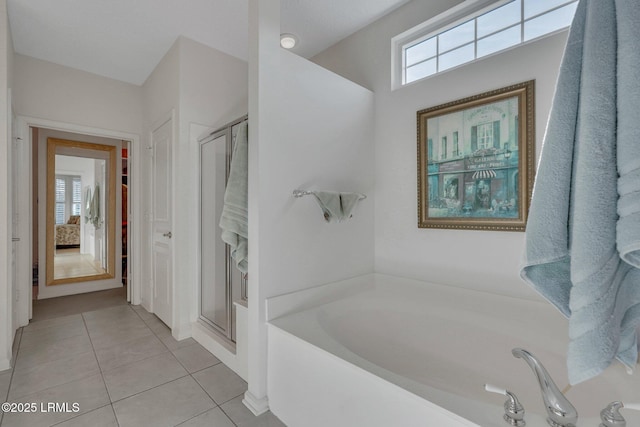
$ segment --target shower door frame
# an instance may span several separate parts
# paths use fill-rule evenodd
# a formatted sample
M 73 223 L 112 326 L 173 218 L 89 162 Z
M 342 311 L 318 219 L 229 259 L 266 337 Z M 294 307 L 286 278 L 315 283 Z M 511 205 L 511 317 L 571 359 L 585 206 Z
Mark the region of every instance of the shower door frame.
M 230 173 L 231 160 L 233 149 L 233 127 L 247 120 L 248 116 L 244 116 L 229 123 L 199 140 L 198 164 L 199 170 L 199 187 L 198 191 L 199 197 L 198 204 L 199 230 L 200 230 L 198 242 L 199 246 L 198 295 L 198 317 L 199 321 L 210 327 L 215 332 L 233 345 L 235 345 L 235 330 L 236 326 L 233 317 L 234 312 L 233 308 L 232 277 L 233 261 L 231 255 L 231 250 L 229 245 L 225 243 L 225 297 L 226 319 L 228 328 L 223 328 L 202 314 L 202 261 L 202 207 L 202 193 L 203 189 L 202 176 L 202 151 L 203 145 L 224 136 L 225 138 L 225 189 Z M 246 285 L 246 275 L 241 274 L 241 294 L 240 296 L 241 300 L 246 302 L 247 298 Z

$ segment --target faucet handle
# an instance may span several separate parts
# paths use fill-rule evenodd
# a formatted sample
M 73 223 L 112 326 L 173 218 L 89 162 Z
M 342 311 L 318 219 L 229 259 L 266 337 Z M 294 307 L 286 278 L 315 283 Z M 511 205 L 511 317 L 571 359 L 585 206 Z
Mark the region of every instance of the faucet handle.
M 624 408 L 632 409 L 636 410 L 640 410 L 640 404 L 629 404 L 625 405 L 619 401 L 614 401 L 609 404 L 606 408 L 602 410 L 600 414 L 602 423 L 601 422 L 600 427 L 626 427 L 626 421 L 623 416 L 619 413 L 619 409 Z
M 526 425 L 524 418 L 525 411 L 524 408 L 515 395 L 509 391 L 489 384 L 485 384 L 484 389 L 489 392 L 500 394 L 507 396 L 507 399 L 504 404 L 504 408 L 505 412 L 503 418 L 509 425 L 517 427 L 522 427 Z

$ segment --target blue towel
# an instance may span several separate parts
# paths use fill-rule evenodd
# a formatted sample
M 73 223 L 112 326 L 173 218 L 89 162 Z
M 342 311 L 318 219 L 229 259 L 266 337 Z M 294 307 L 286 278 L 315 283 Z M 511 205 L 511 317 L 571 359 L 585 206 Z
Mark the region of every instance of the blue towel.
M 224 204 L 219 225 L 222 229 L 221 239 L 231 246 L 231 256 L 234 260 L 237 268 L 245 274 L 248 269 L 248 155 L 248 124 L 245 120 L 239 126 L 232 155 L 230 170 L 224 197 Z
M 640 80 L 636 75 L 640 65 L 640 53 L 636 45 L 640 37 L 640 10 L 636 0 L 617 0 L 613 1 L 581 0 L 574 18 L 561 67 L 538 170 L 526 232 L 526 249 L 521 276 L 569 318 L 568 377 L 572 385 L 599 375 L 616 358 L 632 370 L 638 357 L 636 328 L 640 325 L 640 152 Z

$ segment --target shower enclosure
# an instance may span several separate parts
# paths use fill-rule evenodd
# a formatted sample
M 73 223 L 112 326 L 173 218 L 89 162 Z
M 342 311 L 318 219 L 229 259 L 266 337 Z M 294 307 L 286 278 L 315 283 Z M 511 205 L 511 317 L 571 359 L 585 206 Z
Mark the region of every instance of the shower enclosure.
M 230 247 L 222 241 L 219 223 L 224 201 L 224 195 L 229 172 L 234 143 L 240 123 L 247 120 L 246 116 L 228 124 L 200 140 L 200 276 L 199 299 L 199 320 L 225 339 L 235 344 L 235 309 L 234 302 L 246 303 L 246 277 L 235 267 L 230 255 Z

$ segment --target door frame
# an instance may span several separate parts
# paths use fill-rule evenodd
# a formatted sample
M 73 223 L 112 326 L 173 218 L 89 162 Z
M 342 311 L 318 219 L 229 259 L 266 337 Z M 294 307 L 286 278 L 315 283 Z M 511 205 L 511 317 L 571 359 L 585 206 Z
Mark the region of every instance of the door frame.
M 135 197 L 132 197 L 130 206 L 131 218 L 134 222 L 133 230 L 128 230 L 132 243 L 129 265 L 141 265 L 137 261 L 142 259 L 142 229 L 141 225 L 143 216 L 142 198 L 136 196 L 141 194 L 143 176 L 142 169 L 141 136 L 136 134 L 68 123 L 58 121 L 18 115 L 19 135 L 23 135 L 23 140 L 28 141 L 27 154 L 24 158 L 28 164 L 22 165 L 28 172 L 30 178 L 25 182 L 21 182 L 21 191 L 29 195 L 28 213 L 21 210 L 20 214 L 28 218 L 28 240 L 27 244 L 29 256 L 21 260 L 23 268 L 31 269 L 32 263 L 32 222 L 33 218 L 32 209 L 33 192 L 32 187 L 32 173 L 33 143 L 30 128 L 35 127 L 61 131 L 130 141 L 130 164 L 132 168 L 129 174 L 133 173 L 133 179 L 130 187 Z M 32 316 L 31 279 L 22 284 L 19 295 L 18 308 L 18 317 L 22 323 L 18 326 L 25 326 Z M 130 288 L 128 292 L 132 304 L 137 305 L 141 303 L 141 268 L 134 268 L 129 282 Z M 136 259 L 136 264 L 130 261 Z
M 31 306 L 26 311 L 21 302 L 24 297 L 31 297 L 31 292 L 25 295 L 25 290 L 20 287 L 19 283 L 27 283 L 31 284 L 32 277 L 31 254 L 31 239 L 32 227 L 29 216 L 24 216 L 24 209 L 30 209 L 31 201 L 29 197 L 30 193 L 24 191 L 23 185 L 18 187 L 17 214 L 26 220 L 19 221 L 17 233 L 20 239 L 18 246 L 18 250 L 16 270 L 16 277 L 12 279 L 17 282 L 16 293 L 13 297 L 12 302 L 16 306 L 11 309 L 15 311 L 15 322 L 13 325 L 14 329 L 26 325 L 31 317 Z M 14 139 L 18 141 L 17 145 L 21 145 L 18 163 L 11 168 L 17 168 L 18 176 L 18 183 L 25 183 L 29 184 L 31 180 L 30 169 L 24 167 L 26 162 L 30 162 L 30 156 L 29 141 L 25 138 L 20 125 L 20 117 L 12 113 L 12 122 L 11 126 L 12 134 L 12 144 Z M 12 182 L 11 193 L 16 184 Z

